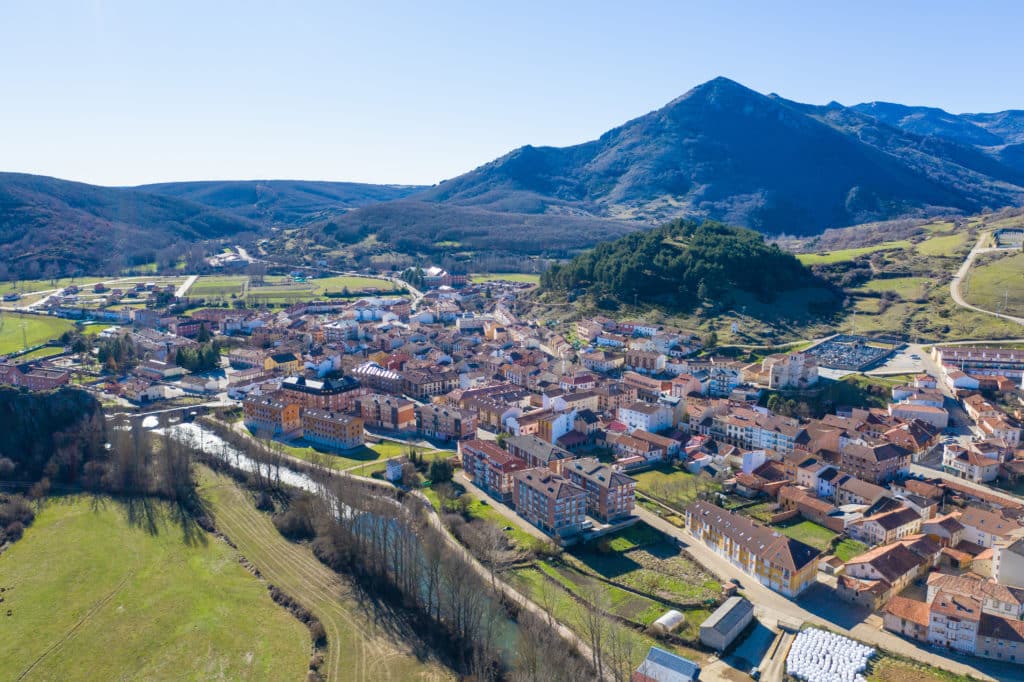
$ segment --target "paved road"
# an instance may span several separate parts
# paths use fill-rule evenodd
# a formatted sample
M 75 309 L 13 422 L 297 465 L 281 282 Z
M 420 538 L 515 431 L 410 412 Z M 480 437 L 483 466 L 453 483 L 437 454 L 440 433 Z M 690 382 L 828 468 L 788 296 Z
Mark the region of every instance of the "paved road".
M 184 298 L 189 289 L 191 288 L 197 279 L 198 279 L 199 275 L 190 275 L 180 287 L 176 290 L 175 295 L 178 298 Z
M 928 477 L 936 477 L 954 481 L 966 487 L 1019 504 L 1024 503 L 1024 497 L 1018 496 L 986 485 L 975 483 L 967 479 L 960 478 L 947 472 L 918 464 L 912 464 L 910 468 L 911 473 Z
M 1004 314 L 986 310 L 968 303 L 964 299 L 961 292 L 961 286 L 977 256 L 986 253 L 1007 250 L 981 246 L 989 236 L 989 232 L 980 235 L 977 242 L 953 277 L 950 283 L 950 292 L 953 299 L 959 306 L 970 310 L 994 316 L 1024 325 L 1024 318 Z
M 1007 679 L 1011 668 L 981 659 L 954 658 L 939 654 L 881 629 L 881 621 L 879 617 L 836 600 L 833 592 L 823 585 L 810 587 L 796 602 L 767 588 L 698 541 L 690 534 L 641 507 L 637 507 L 635 513 L 646 523 L 677 539 L 701 565 L 724 581 L 735 579 L 741 583 L 743 592 L 754 604 L 778 618 L 786 618 L 819 625 L 866 643 L 921 662 L 959 674 L 968 674 L 983 680 Z

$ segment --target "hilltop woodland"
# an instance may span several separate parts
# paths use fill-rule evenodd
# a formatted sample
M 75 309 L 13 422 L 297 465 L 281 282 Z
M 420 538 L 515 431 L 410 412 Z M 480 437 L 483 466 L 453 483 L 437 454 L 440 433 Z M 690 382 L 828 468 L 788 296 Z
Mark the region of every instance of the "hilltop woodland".
M 708 221 L 677 220 L 650 231 L 633 233 L 611 242 L 603 242 L 563 265 L 554 265 L 541 276 L 541 287 L 546 290 L 593 294 L 599 307 L 614 307 L 618 304 L 648 303 L 677 311 L 689 311 L 700 305 L 708 304 L 730 308 L 735 292 L 747 292 L 762 302 L 771 302 L 782 292 L 803 288 L 827 288 L 828 284 L 817 277 L 791 254 L 765 242 L 761 235 L 753 231 Z

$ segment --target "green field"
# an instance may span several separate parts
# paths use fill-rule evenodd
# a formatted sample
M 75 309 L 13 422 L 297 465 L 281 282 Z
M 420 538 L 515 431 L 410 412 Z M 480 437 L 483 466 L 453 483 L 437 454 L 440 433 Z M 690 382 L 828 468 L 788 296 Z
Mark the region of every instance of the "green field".
M 68 320 L 51 316 L 31 315 L 4 312 L 0 314 L 0 355 L 9 353 L 37 345 L 58 338 L 65 332 L 73 328 L 75 324 Z
M 473 273 L 470 280 L 475 283 L 494 281 L 507 281 L 534 284 L 539 284 L 540 278 L 540 274 L 528 273 Z
M 697 498 L 699 491 L 703 489 L 718 490 L 721 486 L 710 479 L 706 479 L 668 465 L 662 465 L 649 470 L 631 475 L 637 482 L 637 492 L 651 496 L 679 510 Z
M 951 234 L 935 236 L 917 244 L 915 247 L 918 253 L 928 256 L 940 256 L 955 257 L 957 253 L 966 243 L 968 235 L 965 231 Z
M 12 292 L 18 292 L 22 294 L 57 289 L 61 289 L 71 284 L 76 284 L 81 286 L 105 280 L 98 277 L 83 277 L 81 278 L 60 278 L 56 280 L 19 280 L 17 283 L 9 281 L 4 281 L 0 282 L 0 295 Z
M 352 293 L 357 293 L 365 289 L 376 289 L 389 293 L 394 287 L 392 282 L 374 278 L 354 276 L 335 276 L 333 277 L 308 280 L 316 295 L 322 295 L 326 293 L 340 293 L 346 288 Z
M 51 498 L 24 537 L 0 557 L 0 587 L 4 587 L 3 635 L 0 639 L 0 667 L 6 679 L 47 680 L 178 679 L 265 680 L 303 679 L 308 661 L 311 637 L 306 627 L 271 600 L 265 584 L 245 570 L 231 547 L 193 526 L 187 534 L 170 517 L 170 507 L 156 502 L 134 510 L 135 523 L 129 521 L 128 507 L 104 498 Z M 142 513 L 151 512 L 156 533 L 141 528 Z
M 278 533 L 269 516 L 256 510 L 250 493 L 242 489 L 230 479 L 200 468 L 201 493 L 211 508 L 219 530 L 227 535 L 270 583 L 276 585 L 313 613 L 322 623 L 327 635 L 328 648 L 321 673 L 328 682 L 391 680 L 420 680 L 424 682 L 437 682 L 455 679 L 449 670 L 430 660 L 420 660 L 412 650 L 407 638 L 393 631 L 389 617 L 377 611 L 344 579 L 317 560 L 308 546 L 289 542 Z M 304 674 L 277 677 L 277 679 L 306 679 Z
M 797 258 L 805 265 L 825 264 L 852 260 L 860 256 L 880 251 L 908 248 L 912 245 L 906 240 L 897 240 L 869 246 L 816 253 L 807 253 L 797 254 Z
M 346 451 L 330 451 L 326 449 L 298 443 L 290 444 L 274 443 L 280 445 L 287 454 L 308 461 L 329 466 L 335 469 L 353 469 L 353 474 L 369 476 L 385 469 L 384 460 L 394 457 L 407 454 L 409 449 L 406 445 L 389 441 L 376 444 L 372 443 Z M 449 456 L 453 453 L 417 447 L 416 451 L 429 460 L 435 456 Z
M 835 556 L 844 562 L 848 561 L 853 558 L 862 554 L 868 550 L 868 546 L 858 541 L 849 538 L 845 538 L 837 543 L 835 550 Z
M 248 276 L 203 276 L 196 280 L 186 293 L 190 298 L 227 299 L 233 294 L 237 296 L 241 295 L 244 287 L 248 280 Z
M 987 310 L 1014 315 L 1024 315 L 1024 252 L 1017 252 L 1012 255 L 1005 255 L 989 262 L 976 264 L 971 270 L 962 286 L 964 298 L 967 302 Z
M 927 286 L 933 281 L 925 277 L 897 277 L 899 278 L 874 279 L 857 288 L 856 291 L 877 292 L 875 293 L 894 292 L 907 301 L 919 298 L 924 295 Z
M 773 526 L 774 529 L 787 536 L 823 551 L 827 550 L 832 540 L 836 537 L 837 533 L 825 527 L 806 520 L 802 520 L 795 523 L 787 522 Z

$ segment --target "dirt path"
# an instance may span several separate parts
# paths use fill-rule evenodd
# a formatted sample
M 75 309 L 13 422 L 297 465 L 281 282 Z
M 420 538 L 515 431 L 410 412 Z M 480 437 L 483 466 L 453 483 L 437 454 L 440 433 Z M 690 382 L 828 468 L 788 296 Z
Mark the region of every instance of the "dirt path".
M 438 664 L 420 662 L 406 649 L 390 640 L 371 619 L 367 618 L 347 583 L 318 560 L 307 547 L 291 543 L 281 536 L 267 516 L 255 509 L 247 493 L 229 479 L 203 472 L 203 495 L 211 504 L 218 529 L 235 543 L 240 553 L 257 567 L 264 578 L 300 603 L 320 620 L 327 634 L 328 648 L 322 672 L 327 680 L 442 680 L 453 679 L 451 673 Z

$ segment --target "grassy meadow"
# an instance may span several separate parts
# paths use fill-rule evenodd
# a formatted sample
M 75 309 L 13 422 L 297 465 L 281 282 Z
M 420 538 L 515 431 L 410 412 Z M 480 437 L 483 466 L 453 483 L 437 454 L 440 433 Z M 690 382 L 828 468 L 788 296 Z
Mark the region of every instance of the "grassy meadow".
M 0 639 L 0 668 L 7 679 L 46 680 L 178 679 L 183 680 L 276 680 L 304 678 L 310 652 L 309 629 L 271 600 L 265 584 L 239 564 L 237 551 L 195 526 L 184 528 L 175 521 L 170 507 L 161 503 L 130 506 L 107 499 L 81 496 L 50 499 L 24 537 L 0 556 L 0 585 L 3 589 L 3 635 Z

